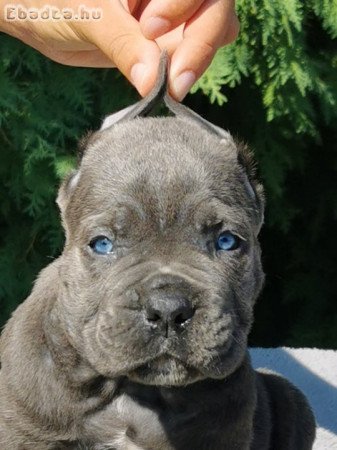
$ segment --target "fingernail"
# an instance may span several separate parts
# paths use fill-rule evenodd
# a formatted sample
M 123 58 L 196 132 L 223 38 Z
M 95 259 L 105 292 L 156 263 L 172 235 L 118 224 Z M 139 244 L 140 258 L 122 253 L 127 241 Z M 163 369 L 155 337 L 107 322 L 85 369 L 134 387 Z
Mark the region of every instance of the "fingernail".
M 176 98 L 180 101 L 185 97 L 196 80 L 196 76 L 194 72 L 192 71 L 186 71 L 179 75 L 173 82 L 173 92 Z
M 131 79 L 136 88 L 141 92 L 142 92 L 142 88 L 144 81 L 146 77 L 147 70 L 147 66 L 143 63 L 136 63 L 132 68 L 130 73 Z
M 152 39 L 164 34 L 170 30 L 171 24 L 169 20 L 159 17 L 150 17 L 150 18 L 146 20 L 143 29 L 144 34 L 148 39 Z

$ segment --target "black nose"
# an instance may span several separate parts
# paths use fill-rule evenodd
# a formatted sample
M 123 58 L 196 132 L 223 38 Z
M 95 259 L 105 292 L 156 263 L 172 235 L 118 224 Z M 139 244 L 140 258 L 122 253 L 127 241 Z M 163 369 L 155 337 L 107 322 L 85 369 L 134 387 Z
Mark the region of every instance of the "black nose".
M 167 337 L 170 332 L 177 332 L 182 331 L 194 314 L 194 310 L 190 302 L 186 299 L 182 297 L 164 296 L 153 295 L 148 299 L 146 307 L 146 319 L 149 324 Z

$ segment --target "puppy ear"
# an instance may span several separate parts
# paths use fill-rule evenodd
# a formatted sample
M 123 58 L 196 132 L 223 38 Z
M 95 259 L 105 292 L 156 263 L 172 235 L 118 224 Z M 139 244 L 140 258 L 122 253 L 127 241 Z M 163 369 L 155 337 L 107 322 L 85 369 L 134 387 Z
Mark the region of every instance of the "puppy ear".
M 243 170 L 243 174 L 245 181 L 245 187 L 247 192 L 254 201 L 255 205 L 256 227 L 256 235 L 259 233 L 264 221 L 264 213 L 265 201 L 264 190 L 262 184 L 257 180 L 256 171 L 256 163 L 254 159 L 252 151 L 245 144 L 241 142 L 236 142 L 236 146 L 238 154 L 238 161 Z
M 132 105 L 122 110 L 110 115 L 105 118 L 100 128 L 100 131 L 102 131 L 108 128 L 109 128 L 119 122 L 120 122 L 128 116 L 128 114 L 132 112 L 136 105 Z
M 75 171 L 74 171 L 68 175 L 62 183 L 58 193 L 57 199 L 56 201 L 60 209 L 62 216 L 63 219 L 64 217 L 65 211 L 72 193 L 75 189 L 78 184 L 80 177 L 80 171 L 79 170 Z
M 164 101 L 169 110 L 179 119 L 182 120 L 196 123 L 198 125 L 202 128 L 224 140 L 232 140 L 230 133 L 215 125 L 208 121 L 186 106 L 180 103 L 175 100 L 167 93 L 164 97 Z
M 166 51 L 163 51 L 160 59 L 156 84 L 152 90 L 147 96 L 137 103 L 126 108 L 105 118 L 101 127 L 100 130 L 104 130 L 120 122 L 133 119 L 137 117 L 144 117 L 148 115 L 158 103 L 162 100 L 167 89 L 168 61 L 168 55 Z

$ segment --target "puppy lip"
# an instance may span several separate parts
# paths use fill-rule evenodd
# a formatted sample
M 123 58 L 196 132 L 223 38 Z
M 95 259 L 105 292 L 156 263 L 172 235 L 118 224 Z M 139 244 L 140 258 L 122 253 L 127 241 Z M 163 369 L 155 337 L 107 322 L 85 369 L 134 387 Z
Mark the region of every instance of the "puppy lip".
M 202 377 L 202 373 L 199 369 L 188 364 L 183 360 L 168 353 L 164 353 L 159 355 L 129 372 L 126 376 L 132 381 L 152 385 L 174 385 L 179 386 L 188 384 Z M 178 380 L 182 375 L 178 373 L 180 372 L 179 367 L 184 370 L 183 380 L 179 381 Z M 165 379 L 170 380 L 170 382 L 165 382 Z
M 169 361 L 175 361 L 186 366 L 187 367 L 186 361 L 182 358 L 176 355 L 169 351 L 163 351 L 153 357 L 147 359 L 142 362 L 138 362 L 137 365 L 133 365 L 131 371 L 133 371 L 146 366 L 148 367 L 152 365 L 159 365 L 162 363 L 164 364 Z
M 200 367 L 200 371 L 206 378 L 221 379 L 227 378 L 229 376 L 235 371 L 242 360 L 245 354 L 244 347 L 241 348 L 240 357 L 234 361 L 232 359 L 234 347 L 236 347 L 239 345 L 237 340 L 231 335 L 222 350 L 217 356 L 218 357 L 213 360 L 218 363 L 219 357 L 223 359 L 224 362 L 230 361 L 231 362 L 229 366 L 226 364 L 226 373 L 221 372 L 217 373 L 218 364 L 216 363 L 216 368 L 212 363 L 205 367 Z

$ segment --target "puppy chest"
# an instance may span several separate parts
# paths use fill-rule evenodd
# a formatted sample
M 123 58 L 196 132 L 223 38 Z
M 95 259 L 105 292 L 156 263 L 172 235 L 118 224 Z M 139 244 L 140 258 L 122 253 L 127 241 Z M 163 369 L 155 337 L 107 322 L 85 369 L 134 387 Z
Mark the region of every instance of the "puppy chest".
M 131 399 L 127 395 L 122 395 L 103 410 L 96 413 L 86 419 L 84 426 L 85 434 L 94 445 L 90 450 L 159 450 L 173 450 L 173 448 L 169 443 L 163 426 L 157 413 Z

